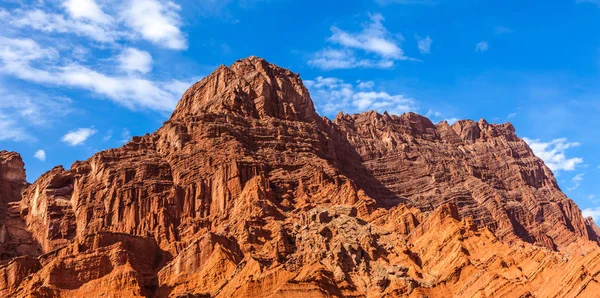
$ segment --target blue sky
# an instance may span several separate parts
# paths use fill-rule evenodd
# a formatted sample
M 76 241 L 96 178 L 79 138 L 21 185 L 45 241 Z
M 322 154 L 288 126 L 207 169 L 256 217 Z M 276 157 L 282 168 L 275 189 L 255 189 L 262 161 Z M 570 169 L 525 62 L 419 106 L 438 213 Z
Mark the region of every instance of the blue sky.
M 600 159 L 598 155 L 600 116 L 600 0 L 527 1 L 372 0 L 341 1 L 229 0 L 160 1 L 156 0 L 117 1 L 113 0 L 4 0 L 0 6 L 0 148 L 20 152 L 25 160 L 30 182 L 55 165 L 69 167 L 76 160 L 83 160 L 100 150 L 120 146 L 133 135 L 142 135 L 156 130 L 169 115 L 184 90 L 221 64 L 229 64 L 240 58 L 256 55 L 301 74 L 321 114 L 331 118 L 339 111 L 354 113 L 372 109 L 397 113 L 412 111 L 429 116 L 433 121 L 484 118 L 489 122 L 502 123 L 509 121 L 554 171 L 561 187 L 588 214 L 600 220 Z

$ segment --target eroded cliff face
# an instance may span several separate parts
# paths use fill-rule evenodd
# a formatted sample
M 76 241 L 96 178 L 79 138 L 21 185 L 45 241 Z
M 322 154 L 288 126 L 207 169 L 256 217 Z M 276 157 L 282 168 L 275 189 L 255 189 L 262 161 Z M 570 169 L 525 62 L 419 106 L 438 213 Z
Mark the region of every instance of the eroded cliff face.
M 88 160 L 75 163 L 69 170 L 57 166 L 27 187 L 21 160 L 15 153 L 0 152 L 0 195 L 6 211 L 1 223 L 15 241 L 0 247 L 5 263 L 0 266 L 0 295 L 19 297 L 81 297 L 85 296 L 138 297 L 494 297 L 594 297 L 600 285 L 595 277 L 600 271 L 599 231 L 560 190 L 551 172 L 516 134 L 511 124 L 489 124 L 484 120 L 434 124 L 426 118 L 412 113 L 399 116 L 369 112 L 357 115 L 339 115 L 332 121 L 317 115 L 309 95 L 298 75 L 253 56 L 222 67 L 187 90 L 169 120 L 156 133 L 134 138 L 123 147 L 100 152 Z
M 400 116 L 368 112 L 357 115 L 338 115 L 334 121 L 361 158 L 363 165 L 378 183 L 364 183 L 364 189 L 384 205 L 393 206 L 402 201 L 423 211 L 430 211 L 445 202 L 452 202 L 457 205 L 460 218 L 470 217 L 478 227 L 487 227 L 498 237 L 509 244 L 519 240 L 558 250 L 582 238 L 597 242 L 599 238 L 586 222 L 577 206 L 563 194 L 551 172 L 540 159 L 536 157 L 526 143 L 516 136 L 514 128 L 510 123 L 499 125 L 489 124 L 483 119 L 477 122 L 467 120 L 459 121 L 450 127 L 445 121 L 435 126 L 429 119 L 411 112 Z

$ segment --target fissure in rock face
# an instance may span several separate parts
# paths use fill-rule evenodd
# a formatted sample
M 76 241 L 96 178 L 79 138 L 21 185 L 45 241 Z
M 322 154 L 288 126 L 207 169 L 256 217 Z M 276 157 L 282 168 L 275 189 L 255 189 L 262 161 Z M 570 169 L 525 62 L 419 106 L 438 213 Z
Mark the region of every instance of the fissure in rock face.
M 600 253 L 598 229 L 559 188 L 553 174 L 518 136 L 511 124 L 489 124 L 485 120 L 435 124 L 418 114 L 389 115 L 370 112 L 354 115 L 339 114 L 333 121 L 319 116 L 299 76 L 254 56 L 220 68 L 187 90 L 168 121 L 154 133 L 134 138 L 123 147 L 99 152 L 88 160 L 74 163 L 70 169 L 56 167 L 28 186 L 19 154 L 0 151 L 0 296 L 13 297 L 273 297 L 574 297 L 594 297 L 600 287 L 595 277 L 600 271 Z

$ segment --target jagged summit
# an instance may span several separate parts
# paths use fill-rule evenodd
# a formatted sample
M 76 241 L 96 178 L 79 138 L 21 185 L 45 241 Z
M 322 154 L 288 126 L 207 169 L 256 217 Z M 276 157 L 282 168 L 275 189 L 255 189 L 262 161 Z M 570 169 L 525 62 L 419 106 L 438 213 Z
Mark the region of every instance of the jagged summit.
M 206 112 L 219 113 L 235 113 L 245 116 L 257 118 L 274 117 L 287 120 L 316 121 L 318 117 L 308 91 L 297 74 L 269 63 L 261 58 L 252 56 L 237 61 L 230 66 L 221 65 L 211 74 L 187 90 L 173 113 L 172 118 L 180 119 L 190 115 Z
M 344 122 L 351 121 L 359 123 L 369 123 L 374 126 L 382 127 L 389 124 L 395 127 L 401 127 L 413 135 L 418 135 L 422 136 L 429 135 L 429 138 L 451 142 L 465 142 L 472 143 L 480 139 L 487 139 L 495 137 L 503 136 L 511 141 L 516 141 L 518 138 L 512 123 L 498 124 L 489 124 L 484 118 L 478 121 L 468 120 L 460 120 L 450 126 L 446 121 L 442 121 L 436 125 L 428 117 L 412 112 L 408 112 L 401 115 L 395 115 L 385 112 L 381 114 L 375 111 L 368 111 L 352 115 L 339 112 L 332 122 L 339 125 Z
M 230 66 L 221 65 L 211 74 L 191 87 L 185 92 L 172 115 L 171 119 L 182 119 L 202 113 L 231 113 L 243 116 L 256 118 L 273 117 L 286 120 L 319 121 L 320 117 L 317 113 L 308 91 L 298 74 L 270 63 L 261 57 L 252 56 L 236 61 Z M 359 114 L 351 115 L 340 112 L 332 122 L 340 121 L 344 119 L 353 118 L 359 122 L 368 119 L 399 122 L 416 132 L 423 133 L 428 129 L 436 129 L 435 125 L 426 117 L 413 112 L 409 112 L 402 115 L 391 115 L 386 112 L 382 114 L 374 111 L 366 111 Z M 515 139 L 514 127 L 509 123 L 503 125 L 489 124 L 482 118 L 479 122 L 468 120 L 461 120 L 451 126 L 454 131 L 464 140 L 473 141 L 481 136 L 503 134 Z

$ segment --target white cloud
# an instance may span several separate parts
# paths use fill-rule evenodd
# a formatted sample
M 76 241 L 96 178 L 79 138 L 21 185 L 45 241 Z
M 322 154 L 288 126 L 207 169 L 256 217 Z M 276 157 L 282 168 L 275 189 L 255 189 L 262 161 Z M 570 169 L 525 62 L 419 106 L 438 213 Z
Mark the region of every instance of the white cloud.
M 0 36 L 0 59 L 6 64 L 11 64 L 26 63 L 35 60 L 44 59 L 53 60 L 57 59 L 59 55 L 57 51 L 53 49 L 43 48 L 36 42 L 34 40 L 23 38 L 9 38 Z
M 484 52 L 488 51 L 489 47 L 488 42 L 486 41 L 481 41 L 477 43 L 475 49 L 476 52 Z
M 454 117 L 448 117 L 446 116 L 442 113 L 441 112 L 430 109 L 429 109 L 425 115 L 428 118 L 434 123 L 439 122 L 446 121 L 450 126 L 461 119 Z
M 432 40 L 428 35 L 426 38 L 422 39 L 418 38 L 417 44 L 418 46 L 419 52 L 422 54 L 429 54 L 431 51 Z
M 102 24 L 91 22 L 81 19 L 75 19 L 67 17 L 62 14 L 51 13 L 38 9 L 31 10 L 18 10 L 12 11 L 11 16 L 5 21 L 14 26 L 19 27 L 27 27 L 47 33 L 70 33 L 87 37 L 99 42 L 106 43 L 112 43 L 116 40 L 127 35 L 126 33 L 118 30 L 110 24 Z
M 381 14 L 370 15 L 371 23 L 359 33 L 350 33 L 333 26 L 331 29 L 333 34 L 329 39 L 329 41 L 342 45 L 343 47 L 359 49 L 367 52 L 371 52 L 383 57 L 395 59 L 406 59 L 402 50 L 397 43 L 397 41 L 392 39 L 389 33 L 382 23 L 384 19 Z
M 181 81 L 175 80 L 162 82 L 127 76 L 104 74 L 83 65 L 72 63 L 64 65 L 57 64 L 57 52 L 52 49 L 42 48 L 34 41 L 30 39 L 18 39 L 0 38 L 0 72 L 12 75 L 23 80 L 52 85 L 81 88 L 96 93 L 131 109 L 142 108 L 163 111 L 171 111 L 174 107 L 184 90 Z M 146 66 L 142 64 L 130 66 L 143 71 Z M 32 67 L 33 63 L 37 66 L 45 66 L 45 68 Z
M 598 222 L 600 219 L 600 207 L 595 207 L 593 208 L 587 208 L 582 210 L 582 215 L 585 217 L 592 217 L 594 221 L 594 222 Z
M 321 111 L 328 114 L 335 113 L 342 110 L 348 113 L 358 113 L 369 110 L 374 110 L 380 112 L 386 111 L 393 114 L 401 114 L 415 109 L 415 101 L 411 98 L 405 96 L 401 94 L 393 95 L 386 92 L 370 90 L 374 86 L 370 84 L 363 84 L 360 82 L 355 86 L 345 82 L 338 78 L 333 78 L 317 77 L 316 79 L 304 81 L 317 105 L 317 108 Z
M 179 27 L 181 23 L 179 13 L 180 7 L 176 4 L 170 1 L 144 0 L 130 0 L 122 14 L 125 19 L 125 23 L 139 34 L 145 39 L 155 44 L 172 49 L 182 50 L 187 48 L 187 41 Z
M 45 151 L 40 149 L 35 152 L 34 157 L 35 158 L 41 161 L 45 161 L 46 159 L 46 155 Z
M 518 114 L 516 112 L 509 114 L 507 117 L 507 119 L 515 118 L 514 117 Z
M 461 119 L 454 117 L 451 118 L 447 118 L 442 121 L 446 121 L 449 125 L 452 125 Z
M 118 58 L 119 62 L 119 67 L 123 70 L 127 72 L 134 72 L 147 73 L 151 71 L 153 61 L 152 57 L 148 52 L 140 50 L 133 48 L 125 48 L 121 53 Z
M 370 59 L 363 59 L 357 58 L 356 54 L 352 51 L 348 50 L 326 49 L 314 54 L 311 60 L 307 61 L 309 65 L 320 68 L 325 70 L 338 69 L 363 68 L 392 68 L 394 65 L 394 61 L 387 59 L 374 60 Z
M 308 62 L 309 65 L 325 69 L 340 69 L 357 68 L 361 67 L 366 68 L 390 68 L 394 66 L 394 61 L 401 60 L 418 60 L 406 56 L 400 45 L 402 38 L 400 34 L 392 35 L 382 23 L 384 19 L 381 14 L 369 15 L 370 22 L 363 26 L 363 30 L 359 32 L 349 32 L 341 29 L 335 26 L 331 27 L 332 35 L 326 40 L 338 47 L 332 48 L 326 48 L 314 54 Z
M 580 144 L 576 142 L 567 142 L 566 138 L 555 139 L 549 142 L 543 142 L 538 139 L 533 139 L 523 138 L 526 143 L 530 146 L 536 156 L 542 159 L 551 170 L 556 173 L 560 171 L 571 171 L 575 169 L 578 164 L 583 163 L 583 159 L 579 157 L 570 158 L 566 156 L 565 151 L 570 148 L 578 147 Z
M 70 146 L 74 146 L 82 144 L 91 136 L 95 134 L 97 132 L 95 129 L 91 128 L 79 128 L 77 129 L 69 132 L 63 136 L 62 141 L 70 145 Z
M 425 116 L 429 118 L 436 117 L 441 117 L 442 114 L 438 111 L 435 111 L 431 109 L 429 109 L 426 114 Z
M 580 173 L 576 175 L 572 178 L 573 186 L 567 189 L 571 190 L 574 190 L 578 188 L 583 180 L 584 180 L 584 173 Z
M 100 73 L 81 65 L 72 64 L 61 68 L 56 74 L 58 78 L 57 84 L 82 88 L 99 94 L 105 96 L 113 101 L 132 109 L 139 107 L 163 111 L 169 111 L 174 108 L 179 98 L 177 95 L 168 90 L 165 86 L 174 83 L 178 81 L 168 82 L 156 82 L 138 78 L 111 76 Z
M 67 10 L 72 17 L 76 19 L 80 19 L 81 18 L 90 20 L 94 22 L 105 24 L 112 22 L 112 18 L 106 14 L 94 0 L 67 0 L 63 2 L 63 5 Z
M 54 2 L 46 2 L 42 8 L 16 9 L 6 12 L 6 16 L 0 19 L 0 23 L 18 28 L 28 28 L 47 33 L 73 34 L 86 37 L 98 42 L 116 47 L 116 43 L 121 40 L 132 40 L 140 37 L 160 47 L 178 50 L 187 49 L 187 40 L 180 28 L 181 20 L 179 13 L 180 7 L 171 1 L 145 0 L 129 0 L 125 3 L 109 2 L 104 6 L 110 10 L 104 11 L 96 0 L 64 0 L 61 5 L 65 13 L 57 13 L 56 9 L 52 6 Z
M 374 82 L 372 81 L 367 81 L 363 82 L 359 81 L 358 82 L 357 88 L 362 89 L 372 89 L 374 86 Z

